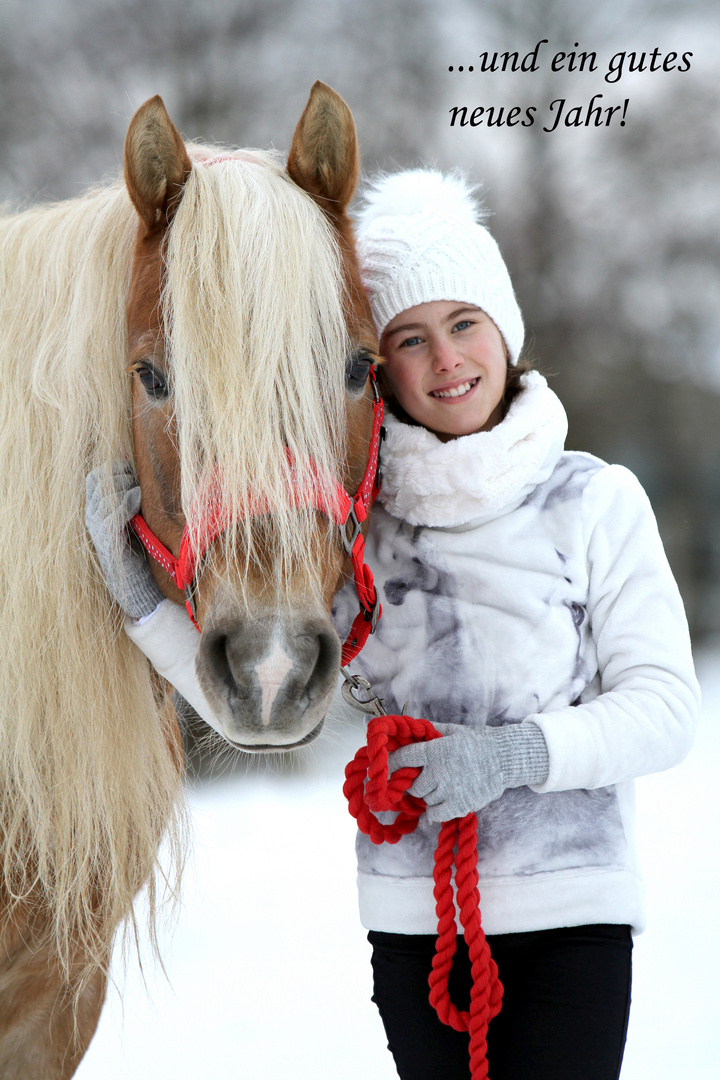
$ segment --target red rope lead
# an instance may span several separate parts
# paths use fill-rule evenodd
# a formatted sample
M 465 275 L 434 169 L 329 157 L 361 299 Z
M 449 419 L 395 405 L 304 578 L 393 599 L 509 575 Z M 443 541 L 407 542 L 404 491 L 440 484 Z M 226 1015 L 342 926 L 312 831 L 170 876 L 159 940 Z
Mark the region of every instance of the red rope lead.
M 479 905 L 477 862 L 477 817 L 472 813 L 442 824 L 435 854 L 434 891 L 438 921 L 438 935 L 429 982 L 430 1002 L 442 1022 L 459 1031 L 468 1031 L 470 1035 L 470 1068 L 472 1080 L 484 1080 L 488 1077 L 487 1034 L 490 1021 L 500 1012 L 503 989 L 482 928 Z M 345 770 L 346 780 L 343 791 L 348 801 L 350 814 L 357 819 L 359 829 L 375 843 L 397 843 L 402 836 L 414 831 L 425 808 L 424 801 L 405 793 L 421 770 L 405 767 L 388 776 L 388 754 L 402 745 L 442 737 L 428 721 L 406 716 L 389 715 L 372 719 L 368 725 L 367 746 L 360 749 Z M 469 950 L 473 983 L 469 1011 L 460 1010 L 449 1000 L 448 981 L 457 945 L 456 911 L 452 880 L 453 863 L 460 921 Z M 383 825 L 373 811 L 395 810 L 399 813 L 393 824 Z

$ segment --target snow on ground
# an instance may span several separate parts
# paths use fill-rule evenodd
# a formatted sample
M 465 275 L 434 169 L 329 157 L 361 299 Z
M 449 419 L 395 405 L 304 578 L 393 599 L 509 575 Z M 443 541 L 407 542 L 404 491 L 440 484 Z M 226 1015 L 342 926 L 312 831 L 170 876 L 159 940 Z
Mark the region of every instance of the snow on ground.
M 622 1080 L 676 1080 L 716 1080 L 720 1074 L 720 936 L 718 920 L 720 913 L 720 648 L 699 650 L 695 660 L 703 694 L 703 707 L 695 745 L 686 761 L 672 770 L 638 780 L 638 841 L 647 890 L 648 928 L 635 942 L 633 1002 Z
M 306 1080 L 393 1080 L 396 1076 L 371 997 L 369 949 L 356 914 L 353 824 L 341 792 L 343 766 L 363 739 L 359 722 L 339 717 L 324 744 L 290 773 L 271 773 L 265 768 L 200 786 L 190 795 L 195 841 L 178 920 L 160 939 L 167 979 L 149 957 L 145 966 L 146 987 L 132 957 L 125 972 L 118 956 L 115 978 L 123 994 L 112 988 L 96 1037 L 77 1074 L 78 1080 Z M 687 761 L 670 772 L 638 780 L 638 839 L 648 888 L 648 930 L 636 940 L 633 1009 L 622 1080 L 716 1080 L 719 1072 L 720 944 L 717 926 L 720 873 L 720 648 L 699 652 L 698 669 L 705 697 L 697 744 Z

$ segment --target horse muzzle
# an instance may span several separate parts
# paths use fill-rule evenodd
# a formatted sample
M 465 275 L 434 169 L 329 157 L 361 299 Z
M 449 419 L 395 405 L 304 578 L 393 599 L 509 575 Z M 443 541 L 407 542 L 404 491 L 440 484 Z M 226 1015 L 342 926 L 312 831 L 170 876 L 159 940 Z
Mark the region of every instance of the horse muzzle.
M 197 674 L 202 689 L 216 715 L 220 732 L 231 744 L 247 752 L 285 751 L 307 745 L 319 734 L 336 687 L 341 648 L 339 639 L 325 612 L 270 612 L 259 615 L 245 612 L 240 618 L 227 600 L 219 603 L 205 621 L 196 663 Z

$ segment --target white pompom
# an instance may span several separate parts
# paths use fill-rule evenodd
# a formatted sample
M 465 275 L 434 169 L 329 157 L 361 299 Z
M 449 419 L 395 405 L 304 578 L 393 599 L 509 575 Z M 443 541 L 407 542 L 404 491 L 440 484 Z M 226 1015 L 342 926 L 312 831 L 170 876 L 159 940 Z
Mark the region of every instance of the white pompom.
M 423 211 L 430 210 L 470 222 L 482 223 L 487 216 L 487 212 L 478 201 L 475 194 L 477 188 L 469 183 L 458 173 L 444 174 L 434 170 L 415 169 L 382 176 L 371 182 L 363 194 L 364 202 L 357 216 L 358 231 L 361 235 L 374 220 L 380 217 L 410 216 Z

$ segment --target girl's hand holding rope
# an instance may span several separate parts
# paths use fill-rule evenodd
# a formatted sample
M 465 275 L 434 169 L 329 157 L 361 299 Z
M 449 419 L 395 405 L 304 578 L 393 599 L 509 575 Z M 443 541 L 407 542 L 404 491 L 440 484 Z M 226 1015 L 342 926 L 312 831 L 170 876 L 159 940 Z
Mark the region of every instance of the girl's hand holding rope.
M 421 767 L 422 771 L 408 790 L 410 794 L 425 801 L 427 818 L 432 821 L 443 822 L 477 811 L 501 796 L 507 788 L 543 783 L 547 778 L 549 770 L 548 750 L 541 729 L 529 720 L 523 723 L 475 729 L 455 724 L 433 724 L 434 728 L 445 737 L 400 747 L 389 756 L 388 765 L 390 773 L 404 767 Z

